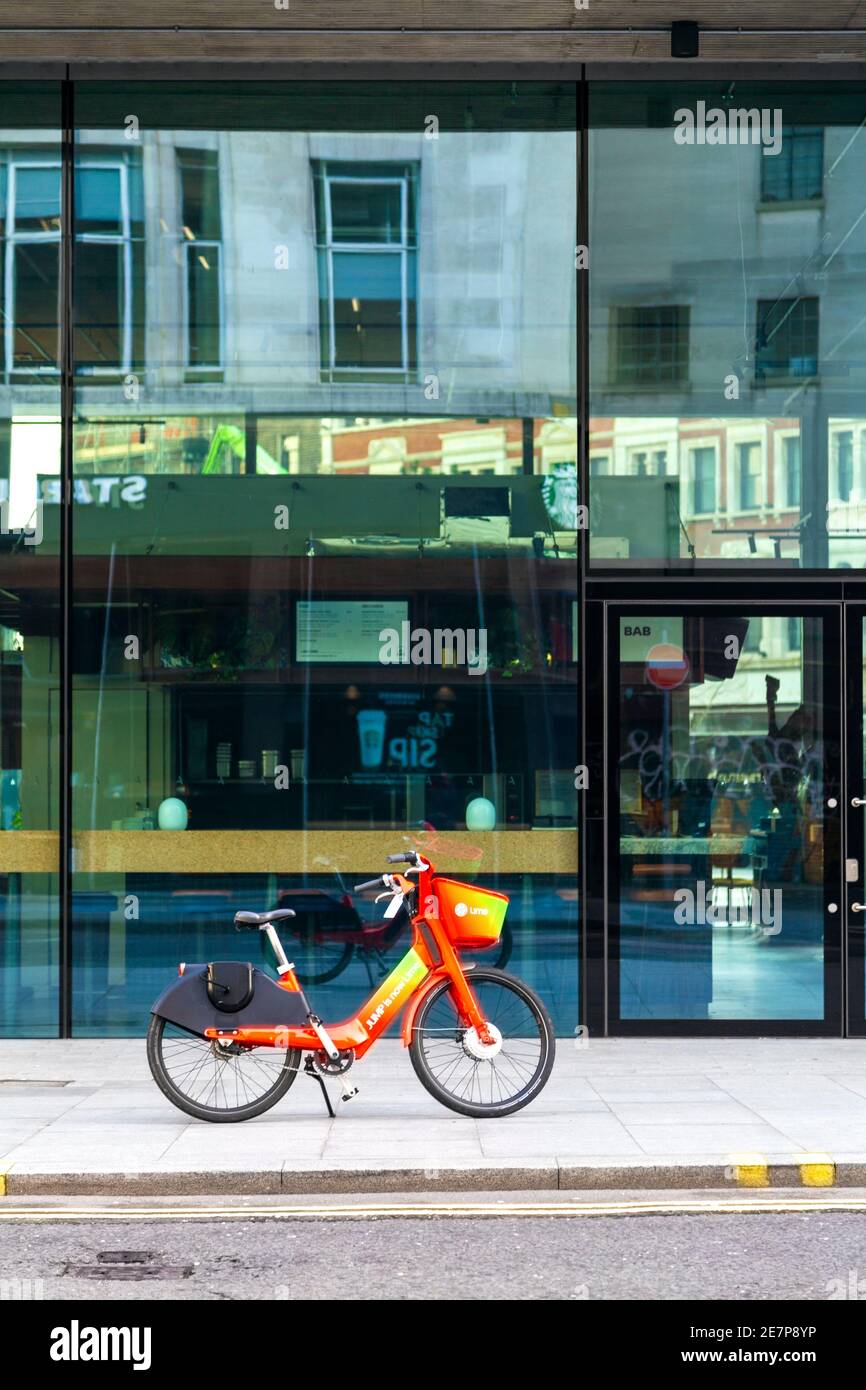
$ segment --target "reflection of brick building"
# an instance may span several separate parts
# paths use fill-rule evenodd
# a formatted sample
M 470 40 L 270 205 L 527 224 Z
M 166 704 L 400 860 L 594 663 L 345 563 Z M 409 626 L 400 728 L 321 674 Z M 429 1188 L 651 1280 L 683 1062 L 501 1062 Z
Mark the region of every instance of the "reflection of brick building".
M 698 557 L 740 558 L 758 554 L 797 561 L 799 546 L 801 454 L 800 422 L 796 419 L 646 418 L 595 418 L 590 429 L 590 470 L 593 477 L 656 478 L 669 480 L 680 520 Z M 845 494 L 837 500 L 846 505 L 854 500 L 854 475 L 845 468 L 846 432 L 833 424 L 830 452 L 844 460 L 834 477 L 835 487 Z M 687 538 L 681 532 L 680 555 L 688 554 Z
M 577 439 L 576 422 L 572 417 L 555 420 L 473 419 L 424 418 L 392 422 L 376 421 L 329 421 L 323 429 L 323 444 L 327 436 L 333 472 L 343 474 L 398 474 L 430 471 L 449 474 L 498 475 L 548 472 L 554 464 L 576 462 Z

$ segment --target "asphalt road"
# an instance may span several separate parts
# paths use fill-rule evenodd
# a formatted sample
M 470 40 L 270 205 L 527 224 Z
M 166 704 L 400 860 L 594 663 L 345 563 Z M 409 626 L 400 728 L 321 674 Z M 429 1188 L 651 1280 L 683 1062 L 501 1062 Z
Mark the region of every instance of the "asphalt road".
M 78 1300 L 391 1299 L 498 1300 L 829 1300 L 832 1296 L 866 1298 L 866 1212 L 827 1211 L 690 1214 L 675 1210 L 665 1215 L 451 1216 L 258 1219 L 126 1219 L 120 1203 L 114 1220 L 95 1213 L 82 1220 L 19 1221 L 5 1202 L 0 1244 L 0 1300 L 24 1296 Z

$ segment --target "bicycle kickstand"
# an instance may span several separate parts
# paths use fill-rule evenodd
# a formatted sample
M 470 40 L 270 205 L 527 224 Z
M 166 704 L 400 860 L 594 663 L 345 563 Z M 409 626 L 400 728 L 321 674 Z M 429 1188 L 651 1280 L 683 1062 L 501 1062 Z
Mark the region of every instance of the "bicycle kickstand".
M 310 1056 L 307 1056 L 304 1068 L 305 1074 L 317 1081 L 320 1087 L 325 1104 L 330 1117 L 335 1118 L 335 1112 L 331 1104 L 330 1098 L 325 1084 L 323 1079 L 316 1069 Z

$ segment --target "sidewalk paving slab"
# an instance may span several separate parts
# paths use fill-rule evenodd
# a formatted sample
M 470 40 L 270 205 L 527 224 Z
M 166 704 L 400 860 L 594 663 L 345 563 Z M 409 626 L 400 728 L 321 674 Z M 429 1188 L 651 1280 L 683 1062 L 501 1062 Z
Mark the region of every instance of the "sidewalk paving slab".
M 399 1042 L 386 1039 L 351 1072 L 361 1094 L 347 1105 L 340 1102 L 338 1085 L 329 1087 L 338 1117 L 327 1117 L 319 1089 L 300 1076 L 286 1098 L 263 1117 L 237 1125 L 208 1125 L 176 1111 L 151 1082 L 142 1039 L 10 1040 L 0 1042 L 0 1195 L 130 1195 L 134 1196 L 420 1192 L 736 1188 L 737 1183 L 764 1182 L 770 1187 L 828 1183 L 849 1187 L 866 1185 L 866 1039 L 593 1038 L 587 1047 L 562 1039 L 549 1086 L 529 1108 L 500 1120 L 477 1120 L 448 1112 L 422 1089 Z

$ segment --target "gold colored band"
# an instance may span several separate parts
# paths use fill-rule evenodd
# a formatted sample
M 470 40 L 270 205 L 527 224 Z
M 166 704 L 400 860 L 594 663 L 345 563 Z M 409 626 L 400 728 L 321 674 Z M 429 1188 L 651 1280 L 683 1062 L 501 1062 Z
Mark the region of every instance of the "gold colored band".
M 485 832 L 443 832 L 433 837 L 408 837 L 400 831 L 309 830 L 305 831 L 90 831 L 75 835 L 75 871 L 84 873 L 253 874 L 373 874 L 386 868 L 386 856 L 403 848 L 415 848 L 430 855 L 437 869 L 467 878 L 477 873 L 575 874 L 577 870 L 577 833 L 575 829 Z

